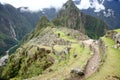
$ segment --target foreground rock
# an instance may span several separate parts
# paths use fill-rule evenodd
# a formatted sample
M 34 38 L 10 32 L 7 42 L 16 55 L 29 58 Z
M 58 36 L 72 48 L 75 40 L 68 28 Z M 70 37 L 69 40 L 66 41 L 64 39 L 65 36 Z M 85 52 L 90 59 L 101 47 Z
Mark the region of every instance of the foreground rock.
M 9 55 L 7 53 L 6 55 L 0 58 L 0 67 L 5 65 L 8 59 Z
M 76 77 L 74 76 L 81 77 L 85 75 L 83 70 L 82 70 L 78 68 L 74 68 L 76 69 L 72 69 L 71 72 L 72 76 L 73 76 Z

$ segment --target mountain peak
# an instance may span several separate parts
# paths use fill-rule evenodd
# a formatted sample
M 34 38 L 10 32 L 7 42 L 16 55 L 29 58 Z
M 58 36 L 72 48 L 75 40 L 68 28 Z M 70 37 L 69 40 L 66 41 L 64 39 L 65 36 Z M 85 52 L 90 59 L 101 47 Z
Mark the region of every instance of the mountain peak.
M 40 31 L 38 30 L 42 30 L 40 29 L 50 26 L 50 22 L 46 16 L 42 16 L 38 22 L 37 26 L 36 24 L 35 32 L 39 31 L 38 32 Z
M 48 25 L 49 21 L 46 16 L 42 16 L 37 26 L 39 28 L 41 28 Z
M 53 23 L 57 26 L 60 26 L 58 25 L 70 28 L 77 30 L 78 30 L 82 33 L 89 35 L 89 37 L 94 38 L 98 38 L 95 36 L 101 36 L 105 33 L 100 33 L 105 31 L 103 30 L 105 29 L 107 25 L 102 21 L 98 19 L 88 15 L 84 14 L 77 8 L 72 0 L 68 0 L 63 6 L 61 10 L 59 12 L 56 19 L 55 19 Z M 97 33 L 96 30 L 100 30 L 102 30 Z M 94 34 L 96 34 L 98 35 L 90 36 Z M 98 22 L 100 23 L 98 26 Z
M 83 25 L 82 18 L 82 14 L 79 10 L 75 5 L 73 1 L 72 0 L 68 0 L 63 6 L 61 10 L 59 12 L 57 18 L 58 21 L 60 21 L 60 24 L 58 25 L 60 25 L 74 29 L 79 30 L 83 33 L 85 33 L 85 31 Z
M 68 0 L 63 6 L 65 8 L 75 8 L 76 7 L 77 8 L 72 0 Z
M 74 5 L 74 2 L 72 0 L 68 0 L 64 5 Z

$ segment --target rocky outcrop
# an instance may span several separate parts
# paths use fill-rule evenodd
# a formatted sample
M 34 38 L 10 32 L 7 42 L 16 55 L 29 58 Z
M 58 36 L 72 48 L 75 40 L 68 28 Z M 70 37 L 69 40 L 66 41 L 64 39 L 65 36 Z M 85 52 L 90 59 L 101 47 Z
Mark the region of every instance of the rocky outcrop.
M 7 62 L 9 55 L 7 53 L 6 55 L 0 58 L 0 67 L 5 65 Z
M 83 70 L 82 70 L 79 68 L 74 68 L 76 69 L 72 69 L 70 73 L 71 73 L 72 77 L 81 77 L 85 75 Z

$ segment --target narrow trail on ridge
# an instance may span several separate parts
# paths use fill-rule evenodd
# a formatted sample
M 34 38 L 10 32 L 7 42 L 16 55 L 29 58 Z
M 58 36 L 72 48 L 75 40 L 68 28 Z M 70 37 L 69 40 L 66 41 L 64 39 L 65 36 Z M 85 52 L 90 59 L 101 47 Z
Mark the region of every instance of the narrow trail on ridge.
M 84 44 L 90 46 L 90 48 L 92 51 L 92 55 L 90 59 L 89 59 L 85 69 L 85 74 L 84 78 L 86 78 L 93 74 L 98 68 L 99 67 L 100 59 L 100 54 L 99 50 L 98 41 L 95 41 L 91 39 L 89 40 L 83 41 Z
M 89 77 L 98 69 L 100 61 L 100 53 L 98 43 L 99 42 L 91 39 L 88 40 L 86 40 L 82 41 L 82 43 L 84 46 L 85 48 L 86 46 L 90 47 L 91 52 L 92 50 L 91 56 L 88 61 L 85 67 L 84 74 L 86 75 L 79 77 L 74 77 L 67 80 L 84 80 Z

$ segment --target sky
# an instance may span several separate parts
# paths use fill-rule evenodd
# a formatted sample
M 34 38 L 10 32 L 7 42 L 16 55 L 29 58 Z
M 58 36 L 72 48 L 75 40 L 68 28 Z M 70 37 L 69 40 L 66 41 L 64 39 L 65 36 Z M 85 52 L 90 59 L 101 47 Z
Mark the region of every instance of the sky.
M 29 7 L 29 9 L 35 11 L 40 9 L 52 7 L 59 8 L 68 0 L 0 0 L 0 2 L 4 3 L 8 3 L 13 5 L 13 6 L 17 8 L 22 6 L 27 7 Z
M 44 8 L 48 8 L 53 7 L 57 9 L 61 8 L 62 6 L 67 0 L 0 0 L 0 2 L 4 3 L 8 3 L 12 5 L 17 8 L 20 7 L 28 7 L 30 10 L 35 11 L 42 10 Z M 81 0 L 80 4 L 76 6 L 80 9 L 85 9 L 92 8 L 96 9 L 93 11 L 98 12 L 105 9 L 104 5 L 103 4 L 104 0 L 100 0 L 103 2 L 100 3 L 96 0 Z M 92 3 L 89 1 L 94 1 Z
M 101 2 L 98 2 L 98 0 L 81 0 L 80 4 L 76 6 L 80 9 L 84 9 L 93 8 L 94 10 L 94 12 L 100 12 L 101 10 L 105 10 L 105 8 L 103 4 L 104 2 L 104 0 L 101 0 Z

